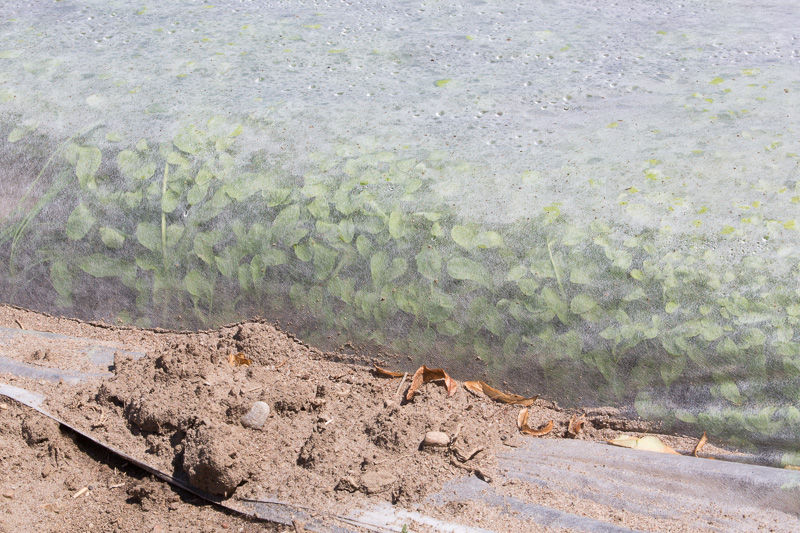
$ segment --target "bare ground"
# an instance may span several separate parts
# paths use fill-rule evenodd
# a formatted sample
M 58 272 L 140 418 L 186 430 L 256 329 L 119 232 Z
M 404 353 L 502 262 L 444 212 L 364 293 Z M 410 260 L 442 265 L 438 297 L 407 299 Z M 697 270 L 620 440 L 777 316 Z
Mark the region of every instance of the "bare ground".
M 139 360 L 117 351 L 111 376 L 73 385 L 0 374 L 0 380 L 48 396 L 44 408 L 82 431 L 168 473 L 188 479 L 194 486 L 232 501 L 250 498 L 280 499 L 313 508 L 320 517 L 342 515 L 346 510 L 371 507 L 382 502 L 421 510 L 434 516 L 499 531 L 532 531 L 522 521 L 497 517 L 471 502 L 445 508 L 425 505 L 426 498 L 453 477 L 473 475 L 490 484 L 497 476 L 497 452 L 518 446 L 526 439 L 581 439 L 601 441 L 626 433 L 635 435 L 654 431 L 646 422 L 621 418 L 615 409 L 567 410 L 550 401 L 537 399 L 530 408 L 529 425 L 537 430 L 552 422 L 553 430 L 542 436 L 523 435 L 518 428 L 519 405 L 502 404 L 466 390 L 461 382 L 451 396 L 441 380 L 423 384 L 410 401 L 406 395 L 412 379 L 389 378 L 370 367 L 343 361 L 343 354 L 321 352 L 263 322 L 248 322 L 205 332 L 172 332 L 121 327 L 50 316 L 0 305 L 0 327 L 51 332 L 96 340 L 100 344 L 148 354 Z M 0 406 L 0 531 L 282 531 L 287 529 L 225 511 L 150 476 L 40 414 L 11 400 Z M 30 365 L 85 372 L 99 369 L 70 340 L 31 338 L 0 344 L 2 355 Z M 568 495 L 541 494 L 542 504 L 603 520 L 604 510 L 570 501 Z M 265 402 L 271 410 L 262 428 L 244 427 L 242 418 L 256 402 Z M 665 443 L 686 454 L 697 443 L 697 437 L 661 436 Z M 617 517 L 617 524 L 661 530 L 666 524 L 642 522 L 642 517 Z M 447 434 L 443 447 L 421 445 L 428 431 Z M 568 432 L 570 420 L 582 416 L 585 421 L 578 433 Z M 689 531 L 677 523 L 668 525 L 675 531 Z M 706 453 L 720 451 L 708 444 Z

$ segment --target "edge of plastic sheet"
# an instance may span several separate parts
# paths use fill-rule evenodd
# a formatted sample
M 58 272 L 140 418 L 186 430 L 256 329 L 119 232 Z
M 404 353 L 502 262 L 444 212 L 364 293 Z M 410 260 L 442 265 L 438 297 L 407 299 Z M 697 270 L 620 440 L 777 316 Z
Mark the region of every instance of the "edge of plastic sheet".
M 379 532 L 395 530 L 372 526 L 367 523 L 360 523 L 355 520 L 327 514 L 321 519 L 310 516 L 313 510 L 300 507 L 290 503 L 276 500 L 264 501 L 244 501 L 229 502 L 196 488 L 189 484 L 131 456 L 109 445 L 74 427 L 43 409 L 42 405 L 46 398 L 39 394 L 11 385 L 0 383 L 0 394 L 16 401 L 59 423 L 70 430 L 166 482 L 190 493 L 210 503 L 238 513 L 262 520 L 290 526 L 296 521 L 302 522 L 305 529 L 322 533 L 353 533 L 359 531 L 356 527 L 365 530 Z M 347 525 L 339 526 L 325 523 L 329 520 L 337 520 Z

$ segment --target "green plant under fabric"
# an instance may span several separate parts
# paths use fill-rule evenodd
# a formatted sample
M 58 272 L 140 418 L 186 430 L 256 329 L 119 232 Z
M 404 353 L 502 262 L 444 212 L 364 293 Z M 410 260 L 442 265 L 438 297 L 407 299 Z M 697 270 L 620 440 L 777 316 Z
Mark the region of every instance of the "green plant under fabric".
M 78 135 L 53 155 L 53 163 L 64 169 L 30 214 L 9 221 L 2 230 L 4 250 L 38 249 L 35 268 L 46 268 L 59 306 L 68 311 L 80 284 L 95 280 L 129 295 L 116 306 L 120 318 L 143 325 L 176 325 L 175 316 L 193 316 L 192 325 L 211 325 L 258 312 L 304 320 L 301 333 L 346 332 L 352 339 L 419 356 L 446 349 L 455 362 L 480 357 L 498 380 L 516 369 L 539 376 L 537 385 L 572 400 L 632 403 L 642 416 L 694 426 L 748 449 L 777 439 L 790 449 L 796 437 L 800 345 L 794 332 L 800 319 L 800 299 L 789 288 L 798 265 L 770 272 L 755 255 L 733 266 L 711 241 L 696 239 L 678 251 L 671 251 L 672 235 L 655 229 L 637 232 L 598 219 L 586 227 L 564 218 L 556 204 L 545 207 L 538 218 L 488 228 L 459 218 L 434 191 L 438 175 L 455 167 L 468 171 L 476 168 L 429 153 L 378 152 L 316 155 L 318 168 L 298 179 L 283 170 L 281 160 L 268 165 L 256 156 L 242 164 L 235 143 L 245 127 L 215 117 L 202 127 L 188 126 L 168 144 L 142 140 L 121 150 L 95 147 L 91 134 Z M 36 234 L 30 226 L 48 201 L 71 205 L 62 233 Z M 669 399 L 676 396 L 704 398 L 704 409 Z M 9 260 L 6 276 L 19 275 Z

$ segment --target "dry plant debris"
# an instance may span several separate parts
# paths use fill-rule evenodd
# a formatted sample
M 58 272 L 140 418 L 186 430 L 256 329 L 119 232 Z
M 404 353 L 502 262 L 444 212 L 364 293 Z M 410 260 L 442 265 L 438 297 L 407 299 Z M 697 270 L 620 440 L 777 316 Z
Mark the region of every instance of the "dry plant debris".
M 638 438 L 623 434 L 612 440 L 607 441 L 612 445 L 639 450 L 679 455 L 681 454 L 665 444 L 657 437 L 652 435 L 648 435 Z
M 247 366 L 252 364 L 252 360 L 244 356 L 242 352 L 234 354 L 232 352 L 229 356 L 228 361 L 231 366 Z
M 523 434 L 535 436 L 542 436 L 552 432 L 554 425 L 554 421 L 550 420 L 546 425 L 539 429 L 535 429 L 529 425 L 528 421 L 529 417 L 529 408 L 524 408 L 519 413 L 517 421 L 517 425 Z
M 482 381 L 468 381 L 463 384 L 465 388 L 478 395 L 482 394 L 496 401 L 507 404 L 519 405 L 527 407 L 533 405 L 539 395 L 528 398 L 514 394 L 508 394 L 500 391 L 490 386 Z
M 406 395 L 406 400 L 411 400 L 422 384 L 427 382 L 443 380 L 449 396 L 455 395 L 458 385 L 443 369 L 431 369 L 424 365 L 417 370 L 413 376 L 411 385 Z
M 577 436 L 581 432 L 586 421 L 585 417 L 583 415 L 579 416 L 575 415 L 570 419 L 567 431 L 570 436 Z
M 707 436 L 705 430 L 702 436 L 698 441 L 698 442 L 691 453 L 694 457 L 698 457 L 698 453 L 700 452 L 707 442 Z

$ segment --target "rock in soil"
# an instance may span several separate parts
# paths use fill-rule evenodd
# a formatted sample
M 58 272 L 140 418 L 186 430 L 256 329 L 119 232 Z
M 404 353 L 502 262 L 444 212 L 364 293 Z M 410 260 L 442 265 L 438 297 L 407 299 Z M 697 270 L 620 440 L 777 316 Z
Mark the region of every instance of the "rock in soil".
M 243 426 L 253 429 L 261 429 L 265 423 L 270 413 L 270 408 L 268 404 L 261 401 L 257 401 L 253 405 L 249 412 L 240 419 Z

